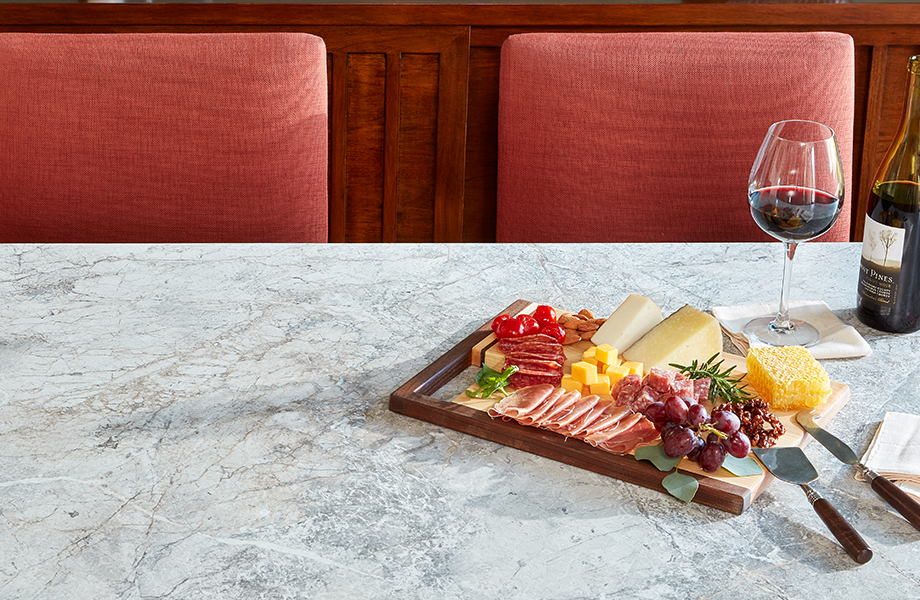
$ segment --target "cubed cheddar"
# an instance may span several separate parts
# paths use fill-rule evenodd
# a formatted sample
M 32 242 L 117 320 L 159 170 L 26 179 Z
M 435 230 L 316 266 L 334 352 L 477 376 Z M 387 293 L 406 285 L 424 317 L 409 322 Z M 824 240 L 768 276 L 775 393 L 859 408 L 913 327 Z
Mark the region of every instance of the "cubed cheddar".
M 598 374 L 596 365 L 591 364 L 585 361 L 580 361 L 572 364 L 571 371 L 572 376 L 576 381 L 589 386 L 597 382 L 597 378 Z
M 621 366 L 628 369 L 628 374 L 636 374 L 640 376 L 640 377 L 644 377 L 644 365 L 641 363 L 633 361 L 624 361 Z
M 622 366 L 610 366 L 605 373 L 608 377 L 611 385 L 612 385 L 624 377 L 629 374 L 629 368 Z
M 598 372 L 601 372 L 600 364 L 595 357 L 586 357 L 582 356 L 582 361 L 593 365 L 598 368 Z
M 612 365 L 617 364 L 618 350 L 608 344 L 602 344 L 594 348 L 596 357 L 599 363 L 603 363 L 607 365 Z
M 593 346 L 584 351 L 582 356 L 583 360 L 587 360 L 589 358 L 597 358 L 597 347 Z
M 561 387 L 567 392 L 571 392 L 576 391 L 583 394 L 585 386 L 580 382 L 575 380 L 572 375 L 564 375 L 561 381 Z
M 605 374 L 597 374 L 597 383 L 595 383 L 590 385 L 590 393 L 598 395 L 610 395 L 611 385 L 609 376 Z

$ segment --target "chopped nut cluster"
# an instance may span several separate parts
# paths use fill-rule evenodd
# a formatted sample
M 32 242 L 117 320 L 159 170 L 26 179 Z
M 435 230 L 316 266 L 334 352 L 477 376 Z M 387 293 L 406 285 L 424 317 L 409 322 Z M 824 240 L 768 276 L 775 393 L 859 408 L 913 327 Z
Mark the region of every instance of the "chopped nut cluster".
M 595 318 L 593 312 L 588 309 L 583 309 L 577 313 L 566 312 L 559 315 L 556 321 L 565 329 L 566 335 L 563 344 L 569 344 L 584 340 L 590 340 L 599 327 L 607 320 L 603 318 Z
M 769 406 L 763 399 L 757 398 L 740 403 L 725 403 L 714 408 L 713 412 L 720 410 L 731 411 L 741 419 L 741 429 L 750 439 L 752 446 L 766 448 L 774 446 L 777 442 L 778 438 L 785 433 L 785 427 L 777 417 L 769 411 Z

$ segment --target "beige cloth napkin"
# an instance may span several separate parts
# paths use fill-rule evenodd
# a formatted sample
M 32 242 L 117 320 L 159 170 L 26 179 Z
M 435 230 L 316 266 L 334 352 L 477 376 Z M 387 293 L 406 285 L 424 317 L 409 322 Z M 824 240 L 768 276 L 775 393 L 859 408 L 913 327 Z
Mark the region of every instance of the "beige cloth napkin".
M 815 326 L 820 333 L 821 339 L 815 345 L 808 347 L 808 351 L 817 359 L 849 358 L 869 355 L 872 349 L 856 329 L 843 323 L 829 308 L 824 301 L 799 301 L 790 303 L 789 313 L 791 318 L 803 320 Z M 742 354 L 746 355 L 750 346 L 759 347 L 766 345 L 754 340 L 750 340 L 741 332 L 744 325 L 752 319 L 769 315 L 774 317 L 778 310 L 778 303 L 756 305 L 712 308 L 712 313 L 720 321 L 722 328 Z
M 889 479 L 904 491 L 920 501 L 920 416 L 894 412 L 887 412 L 861 461 L 861 462 L 881 475 Z M 856 478 L 863 479 L 862 473 L 857 473 Z

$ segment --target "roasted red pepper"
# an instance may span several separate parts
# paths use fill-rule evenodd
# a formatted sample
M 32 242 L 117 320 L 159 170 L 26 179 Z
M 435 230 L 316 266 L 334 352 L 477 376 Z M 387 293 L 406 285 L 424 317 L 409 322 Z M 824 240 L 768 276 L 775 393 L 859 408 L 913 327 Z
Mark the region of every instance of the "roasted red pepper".
M 554 310 L 551 306 L 545 305 L 539 305 L 535 311 L 533 317 L 539 321 L 543 321 L 555 323 L 557 319 L 556 314 Z
M 533 335 L 540 332 L 540 322 L 531 315 L 521 314 L 514 318 L 519 320 L 522 326 L 524 333 L 523 335 Z
M 556 339 L 560 344 L 564 342 L 566 335 L 564 328 L 557 323 L 548 321 L 541 321 L 539 333 L 548 335 Z
M 525 335 L 524 331 L 524 326 L 520 319 L 513 317 L 502 321 L 498 326 L 495 332 L 496 337 L 500 339 L 518 337 Z
M 493 332 L 497 335 L 499 325 L 504 321 L 512 318 L 507 314 L 502 314 L 495 318 L 492 323 L 491 328 Z

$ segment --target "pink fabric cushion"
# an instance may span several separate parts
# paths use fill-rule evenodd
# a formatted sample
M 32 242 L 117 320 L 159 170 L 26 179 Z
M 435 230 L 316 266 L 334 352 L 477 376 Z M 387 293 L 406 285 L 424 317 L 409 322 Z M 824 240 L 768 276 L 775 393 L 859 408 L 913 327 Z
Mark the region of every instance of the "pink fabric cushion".
M 747 201 L 747 182 L 755 156 L 770 124 L 787 118 L 820 121 L 835 129 L 839 141 L 848 196 L 850 189 L 854 103 L 854 45 L 849 35 L 834 33 L 661 33 L 583 34 L 562 33 L 511 35 L 502 48 L 500 77 L 497 240 L 503 242 L 579 242 L 749 241 L 772 240 L 752 220 Z M 819 240 L 849 240 L 849 199 L 836 226 Z
M 326 51 L 322 39 L 302 33 L 140 34 L 49 34 L 0 33 L 0 44 L 0 182 L 0 242 L 325 242 L 327 238 L 327 108 Z

